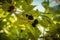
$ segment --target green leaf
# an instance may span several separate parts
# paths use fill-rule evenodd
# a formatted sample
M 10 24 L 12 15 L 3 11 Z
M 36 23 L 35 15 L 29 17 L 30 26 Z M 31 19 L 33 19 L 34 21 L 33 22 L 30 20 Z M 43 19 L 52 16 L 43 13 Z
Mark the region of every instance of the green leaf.
M 2 9 L 5 11 L 7 11 L 9 7 L 9 5 L 5 3 L 2 5 Z
M 22 5 L 26 5 L 26 2 L 23 0 L 16 0 L 16 2 L 15 6 L 18 8 L 22 9 L 21 6 Z
M 0 34 L 0 40 L 10 40 L 10 39 L 5 32 L 1 33 Z
M 58 10 L 55 10 L 55 14 L 59 14 L 60 16 L 60 9 L 56 9 Z
M 55 17 L 57 16 L 55 16 L 53 20 L 59 22 L 60 22 L 60 16 Z
M 43 7 L 45 8 L 49 8 L 49 2 L 47 1 L 48 2 L 44 2 L 46 1 L 42 2 Z
M 34 0 L 25 0 L 28 5 L 30 5 L 33 1 Z
M 60 24 L 59 23 L 56 23 L 55 27 L 56 25 L 55 32 L 59 34 L 60 34 Z
M 25 12 L 32 10 L 34 10 L 32 9 L 36 6 L 30 5 L 22 5 L 23 10 L 27 11 Z
M 28 38 L 32 40 L 36 40 L 36 39 L 32 33 L 30 31 L 28 34 Z
M 0 0 L 0 2 L 4 3 L 5 0 Z
M 33 19 L 37 19 L 41 14 L 42 13 L 38 10 L 32 10 L 26 13 L 32 14 L 31 15 L 35 18 Z
M 29 39 L 23 38 L 19 38 L 19 40 L 27 40 Z
M 1 31 L 4 27 L 4 24 L 5 26 L 7 22 L 0 21 L 0 29 Z
M 28 26 L 27 27 L 32 34 L 35 38 L 36 40 L 38 38 L 41 33 L 39 30 L 40 29 L 35 28 L 30 25 Z
M 46 21 L 43 20 L 39 20 L 41 21 L 39 22 L 41 26 L 46 27 L 44 28 L 48 27 L 48 23 L 47 25 Z
M 12 2 L 12 0 L 7 0 L 7 2 L 11 4 Z

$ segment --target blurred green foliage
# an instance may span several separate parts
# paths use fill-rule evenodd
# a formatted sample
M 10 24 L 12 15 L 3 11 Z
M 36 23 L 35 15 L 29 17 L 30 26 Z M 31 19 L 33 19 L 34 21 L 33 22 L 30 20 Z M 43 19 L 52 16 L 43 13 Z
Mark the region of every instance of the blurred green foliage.
M 33 10 L 36 6 L 30 4 L 34 1 L 32 0 L 0 0 L 0 40 L 38 40 L 38 38 L 42 40 L 60 40 L 60 9 L 58 8 L 50 7 L 49 4 L 49 0 L 47 1 L 43 1 L 42 4 L 45 9 L 45 12 L 43 13 L 38 10 Z M 27 16 L 26 18 L 26 14 L 31 15 L 33 16 L 33 20 L 29 20 Z M 32 22 L 33 23 L 36 18 L 38 21 L 37 25 L 35 22 L 34 26 L 35 24 L 35 27 L 32 26 Z M 44 28 L 43 31 L 42 33 L 42 30 L 39 29 L 42 29 L 39 27 L 43 27 Z M 41 38 L 40 35 L 43 34 L 43 35 Z M 22 11 L 19 11 L 20 9 Z M 46 32 L 46 34 L 43 33 Z M 15 7 L 10 7 L 13 6 Z M 18 8 L 19 10 L 17 10 Z M 20 13 L 17 13 L 18 12 Z

